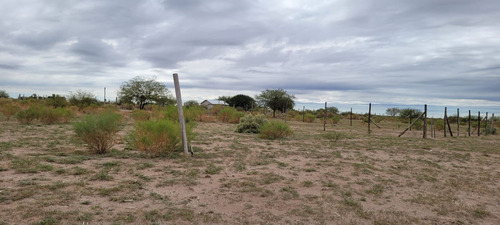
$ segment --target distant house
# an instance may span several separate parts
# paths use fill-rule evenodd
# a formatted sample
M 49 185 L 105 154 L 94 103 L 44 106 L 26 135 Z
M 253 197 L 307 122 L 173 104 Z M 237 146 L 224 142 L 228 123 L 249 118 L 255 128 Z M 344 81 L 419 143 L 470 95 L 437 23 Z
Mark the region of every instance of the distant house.
M 206 100 L 203 101 L 199 104 L 203 106 L 209 110 L 213 107 L 213 105 L 210 101 Z
M 219 105 L 223 105 L 225 104 L 220 104 L 220 101 L 216 100 L 208 101 L 210 100 L 205 100 L 201 102 L 200 105 L 201 105 L 208 109 L 209 110 L 214 106 Z M 211 103 L 213 102 L 218 102 L 216 103 Z

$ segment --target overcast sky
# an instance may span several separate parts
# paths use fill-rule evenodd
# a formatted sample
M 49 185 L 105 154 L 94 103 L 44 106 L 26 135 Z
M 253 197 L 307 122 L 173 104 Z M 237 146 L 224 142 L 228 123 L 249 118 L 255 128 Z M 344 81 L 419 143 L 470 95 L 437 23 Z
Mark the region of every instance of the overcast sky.
M 121 83 L 137 76 L 155 76 L 173 91 L 172 73 L 179 73 L 183 99 L 202 101 L 224 95 L 248 94 L 252 97 L 266 89 L 282 88 L 295 95 L 297 102 L 353 104 L 373 103 L 492 106 L 500 106 L 500 0 L 342 0 L 334 1 L 210 0 L 148 1 L 126 0 L 89 1 L 72 0 L 1 0 L 0 5 L 0 90 L 5 90 L 13 97 L 35 93 L 40 95 L 57 94 L 68 95 L 71 91 L 88 90 L 101 99 L 106 86 L 108 99 L 114 99 Z

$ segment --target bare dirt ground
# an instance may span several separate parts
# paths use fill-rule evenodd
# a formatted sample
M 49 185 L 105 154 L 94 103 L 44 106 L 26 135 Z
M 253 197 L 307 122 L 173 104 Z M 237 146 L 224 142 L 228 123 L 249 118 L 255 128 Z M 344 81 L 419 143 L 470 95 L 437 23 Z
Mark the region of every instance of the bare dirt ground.
M 373 126 L 371 135 L 367 135 L 366 124 L 356 120 L 351 127 L 346 119 L 337 125 L 328 125 L 325 133 L 322 123 L 288 122 L 295 134 L 283 140 L 263 140 L 252 134 L 241 134 L 234 132 L 236 124 L 198 123 L 195 130 L 198 134 L 192 143 L 195 157 L 187 157 L 180 154 L 165 158 L 153 158 L 127 147 L 122 139 L 133 124 L 129 121 L 124 127 L 113 150 L 105 155 L 89 154 L 85 147 L 74 135 L 71 124 L 55 125 L 22 125 L 15 121 L 1 118 L 0 125 L 0 224 L 500 224 L 500 135 L 474 137 L 442 137 L 421 139 L 422 131 L 410 131 L 400 138 L 396 136 L 406 127 L 398 122 L 380 121 L 381 130 Z

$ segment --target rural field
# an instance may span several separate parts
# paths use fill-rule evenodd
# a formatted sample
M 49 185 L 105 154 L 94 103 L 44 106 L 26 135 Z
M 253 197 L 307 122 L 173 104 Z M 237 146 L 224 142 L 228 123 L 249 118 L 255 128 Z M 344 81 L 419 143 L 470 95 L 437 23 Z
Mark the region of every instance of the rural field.
M 129 147 L 124 139 L 134 124 L 130 111 L 122 110 L 123 123 L 115 144 L 109 152 L 101 155 L 90 153 L 83 142 L 75 136 L 72 122 L 48 125 L 36 123 L 23 124 L 0 114 L 0 224 L 500 224 L 500 135 L 464 137 L 465 127 L 459 137 L 444 137 L 441 130 L 436 138 L 422 139 L 422 130 L 411 130 L 401 137 L 396 137 L 407 125 L 397 120 L 383 120 L 377 123 L 382 129 L 372 126 L 371 135 L 367 134 L 367 124 L 360 120 L 353 120 L 353 127 L 345 117 L 336 124 L 328 124 L 324 132 L 322 122 L 305 123 L 298 121 L 287 121 L 294 134 L 288 137 L 276 140 L 261 139 L 255 134 L 235 133 L 236 124 L 216 122 L 198 122 L 193 131 L 197 134 L 192 141 L 193 157 L 179 153 L 164 157 L 153 157 Z

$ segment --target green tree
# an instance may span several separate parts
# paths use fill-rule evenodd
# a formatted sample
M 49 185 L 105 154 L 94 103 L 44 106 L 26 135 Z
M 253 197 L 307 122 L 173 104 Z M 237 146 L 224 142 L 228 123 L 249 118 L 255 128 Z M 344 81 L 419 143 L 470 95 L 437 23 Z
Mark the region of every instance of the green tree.
M 412 123 L 412 119 L 415 118 L 416 118 L 422 114 L 422 112 L 420 110 L 411 108 L 405 108 L 400 110 L 399 114 L 401 118 L 408 118 L 410 124 Z
M 7 92 L 3 90 L 0 90 L 0 98 L 9 98 L 9 96 Z
M 147 78 L 138 76 L 123 83 L 118 94 L 121 102 L 126 103 L 131 103 L 138 104 L 140 109 L 144 109 L 144 105 L 154 103 L 162 105 L 167 104 L 173 102 L 173 98 L 170 93 L 165 84 L 158 82 L 155 77 L 151 78 Z
M 197 106 L 200 104 L 196 101 L 194 100 L 190 100 L 185 102 L 184 101 L 184 106 L 188 108 L 195 106 Z
M 399 114 L 401 110 L 398 108 L 394 107 L 392 108 L 387 108 L 386 111 L 386 115 L 391 116 L 395 116 Z
M 237 95 L 232 97 L 230 96 L 220 96 L 217 100 L 223 101 L 230 106 L 237 108 L 240 107 L 244 110 L 247 111 L 251 109 L 254 105 L 255 104 L 255 100 L 251 97 L 246 95 L 240 94 Z
M 81 109 L 85 107 L 89 106 L 93 104 L 98 104 L 99 102 L 96 97 L 95 95 L 90 92 L 82 90 L 78 90 L 74 93 L 70 93 L 69 99 L 69 103 L 72 105 L 77 106 Z
M 289 109 L 293 109 L 295 103 L 293 99 L 295 99 L 296 98 L 292 95 L 287 93 L 285 90 L 281 89 L 274 89 L 270 90 L 268 89 L 264 91 L 263 90 L 261 94 L 256 96 L 256 99 L 260 106 L 269 107 L 273 112 L 273 117 L 275 118 L 275 114 L 278 109 L 279 111 L 283 112 Z

